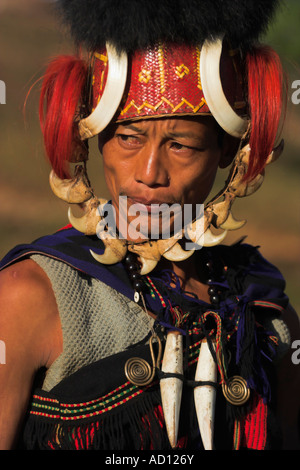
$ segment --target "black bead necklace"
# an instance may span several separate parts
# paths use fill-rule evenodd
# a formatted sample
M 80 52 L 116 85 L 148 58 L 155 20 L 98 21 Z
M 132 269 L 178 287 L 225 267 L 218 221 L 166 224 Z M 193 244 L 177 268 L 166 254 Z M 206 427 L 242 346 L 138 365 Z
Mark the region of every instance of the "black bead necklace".
M 135 296 L 135 300 L 138 301 L 139 297 L 142 292 L 144 287 L 144 283 L 141 275 L 140 274 L 140 265 L 135 254 L 130 252 L 128 252 L 125 258 L 125 266 L 132 283 L 133 288 L 136 294 Z M 210 259 L 206 259 L 205 263 L 206 271 L 206 277 L 205 281 L 208 285 L 208 293 L 210 298 L 210 302 L 212 306 L 216 308 L 220 301 L 220 296 L 221 292 L 218 287 L 213 284 L 216 282 L 216 272 L 212 258 L 210 256 Z
M 136 300 L 138 300 L 139 295 L 142 292 L 144 285 L 142 278 L 140 274 L 140 265 L 137 260 L 136 256 L 132 253 L 131 252 L 127 252 L 127 254 L 125 258 L 125 266 L 127 270 L 129 276 L 132 282 L 132 285 L 134 289 L 137 294 L 136 296 Z
M 207 284 L 209 285 L 208 292 L 210 299 L 210 303 L 215 307 L 218 305 L 220 300 L 218 288 L 217 287 L 213 285 L 216 280 L 215 278 L 215 274 L 213 262 L 214 261 L 210 260 L 206 262 L 206 266 L 208 270 L 208 275 Z

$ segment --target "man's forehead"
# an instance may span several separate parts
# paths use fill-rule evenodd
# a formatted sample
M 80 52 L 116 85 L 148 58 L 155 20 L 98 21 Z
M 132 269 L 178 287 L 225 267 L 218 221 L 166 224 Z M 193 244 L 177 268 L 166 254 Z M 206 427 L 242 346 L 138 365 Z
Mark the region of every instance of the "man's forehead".
M 199 129 L 203 126 L 204 128 L 216 121 L 210 116 L 185 116 L 179 117 L 175 116 L 173 117 L 160 118 L 150 119 L 144 119 L 128 121 L 120 122 L 115 124 L 115 128 L 123 128 L 130 129 L 136 131 L 142 131 L 152 127 L 159 127 L 163 129 L 167 129 L 172 132 L 181 128 L 186 129 L 192 128 Z

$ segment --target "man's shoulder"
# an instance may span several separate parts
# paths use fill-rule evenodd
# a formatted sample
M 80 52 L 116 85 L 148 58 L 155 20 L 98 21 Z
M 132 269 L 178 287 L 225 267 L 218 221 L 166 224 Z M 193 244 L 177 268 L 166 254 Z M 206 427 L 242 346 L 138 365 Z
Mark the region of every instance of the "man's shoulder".
M 24 326 L 30 323 L 33 327 L 48 321 L 52 317 L 56 315 L 56 304 L 50 281 L 44 271 L 31 259 L 26 259 L 6 267 L 0 273 L 0 323 L 4 328 L 8 325 L 14 328 L 21 324 Z
M 56 357 L 60 347 L 60 324 L 56 301 L 50 282 L 45 272 L 31 259 L 24 259 L 7 267 L 0 272 L 0 324 L 1 338 L 5 343 L 12 356 L 17 355 L 17 359 L 20 360 L 20 354 L 26 353 L 28 360 L 37 367 L 45 365 L 51 358 L 52 349 Z
M 48 281 L 41 269 L 32 259 L 25 259 L 12 264 L 0 271 L 0 295 L 5 295 L 11 298 L 23 293 L 23 294 L 27 293 L 27 297 L 37 289 L 47 289 Z

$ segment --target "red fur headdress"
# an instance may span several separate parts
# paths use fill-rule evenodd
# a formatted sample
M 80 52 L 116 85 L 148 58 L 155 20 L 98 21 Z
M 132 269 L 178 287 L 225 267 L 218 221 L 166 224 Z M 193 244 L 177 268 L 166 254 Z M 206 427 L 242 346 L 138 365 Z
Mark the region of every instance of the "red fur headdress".
M 117 67 L 123 55 L 127 57 L 126 79 L 123 83 L 122 99 L 111 112 L 103 111 L 111 120 L 138 119 L 166 115 L 211 113 L 226 131 L 240 137 L 248 130 L 251 155 L 247 178 L 254 178 L 262 169 L 274 145 L 282 109 L 282 70 L 278 56 L 273 50 L 258 43 L 278 5 L 279 1 L 209 0 L 61 0 L 58 4 L 64 21 L 69 25 L 76 43 L 88 50 L 89 60 L 76 56 L 57 57 L 49 66 L 46 72 L 41 93 L 40 116 L 46 151 L 55 172 L 62 178 L 68 174 L 68 162 L 80 159 L 79 155 L 84 148 L 84 140 L 101 130 L 104 126 L 91 129 L 89 116 L 103 99 L 109 69 L 113 70 L 113 60 L 109 61 L 107 45 L 115 51 L 115 60 Z M 227 130 L 226 121 L 215 108 L 214 90 L 209 90 L 211 79 L 205 79 L 203 69 L 211 67 L 210 58 L 204 60 L 206 50 L 221 42 L 222 48 L 218 66 L 221 83 L 218 90 L 229 105 L 228 112 L 242 130 Z M 165 81 L 162 85 L 162 72 Z

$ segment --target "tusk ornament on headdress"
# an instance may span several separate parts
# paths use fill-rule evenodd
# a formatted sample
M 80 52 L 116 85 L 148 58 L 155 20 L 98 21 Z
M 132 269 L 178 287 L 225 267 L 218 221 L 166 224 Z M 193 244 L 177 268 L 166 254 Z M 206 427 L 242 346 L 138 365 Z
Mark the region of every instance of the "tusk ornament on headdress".
M 81 139 L 84 140 L 92 137 L 100 133 L 112 120 L 121 102 L 123 96 L 127 78 L 128 62 L 127 54 L 124 52 L 119 55 L 111 44 L 107 43 L 106 48 L 108 56 L 109 67 L 107 81 L 104 92 L 101 99 L 98 103 L 93 112 L 86 118 L 82 119 L 79 123 L 79 131 Z
M 246 131 L 248 126 L 248 121 L 237 115 L 230 105 L 223 90 L 220 74 L 220 62 L 223 45 L 223 40 L 220 38 L 213 42 L 206 40 L 202 46 L 200 58 L 200 71 L 201 81 L 204 97 L 212 114 L 220 126 L 229 134 L 238 138 L 242 138 Z

